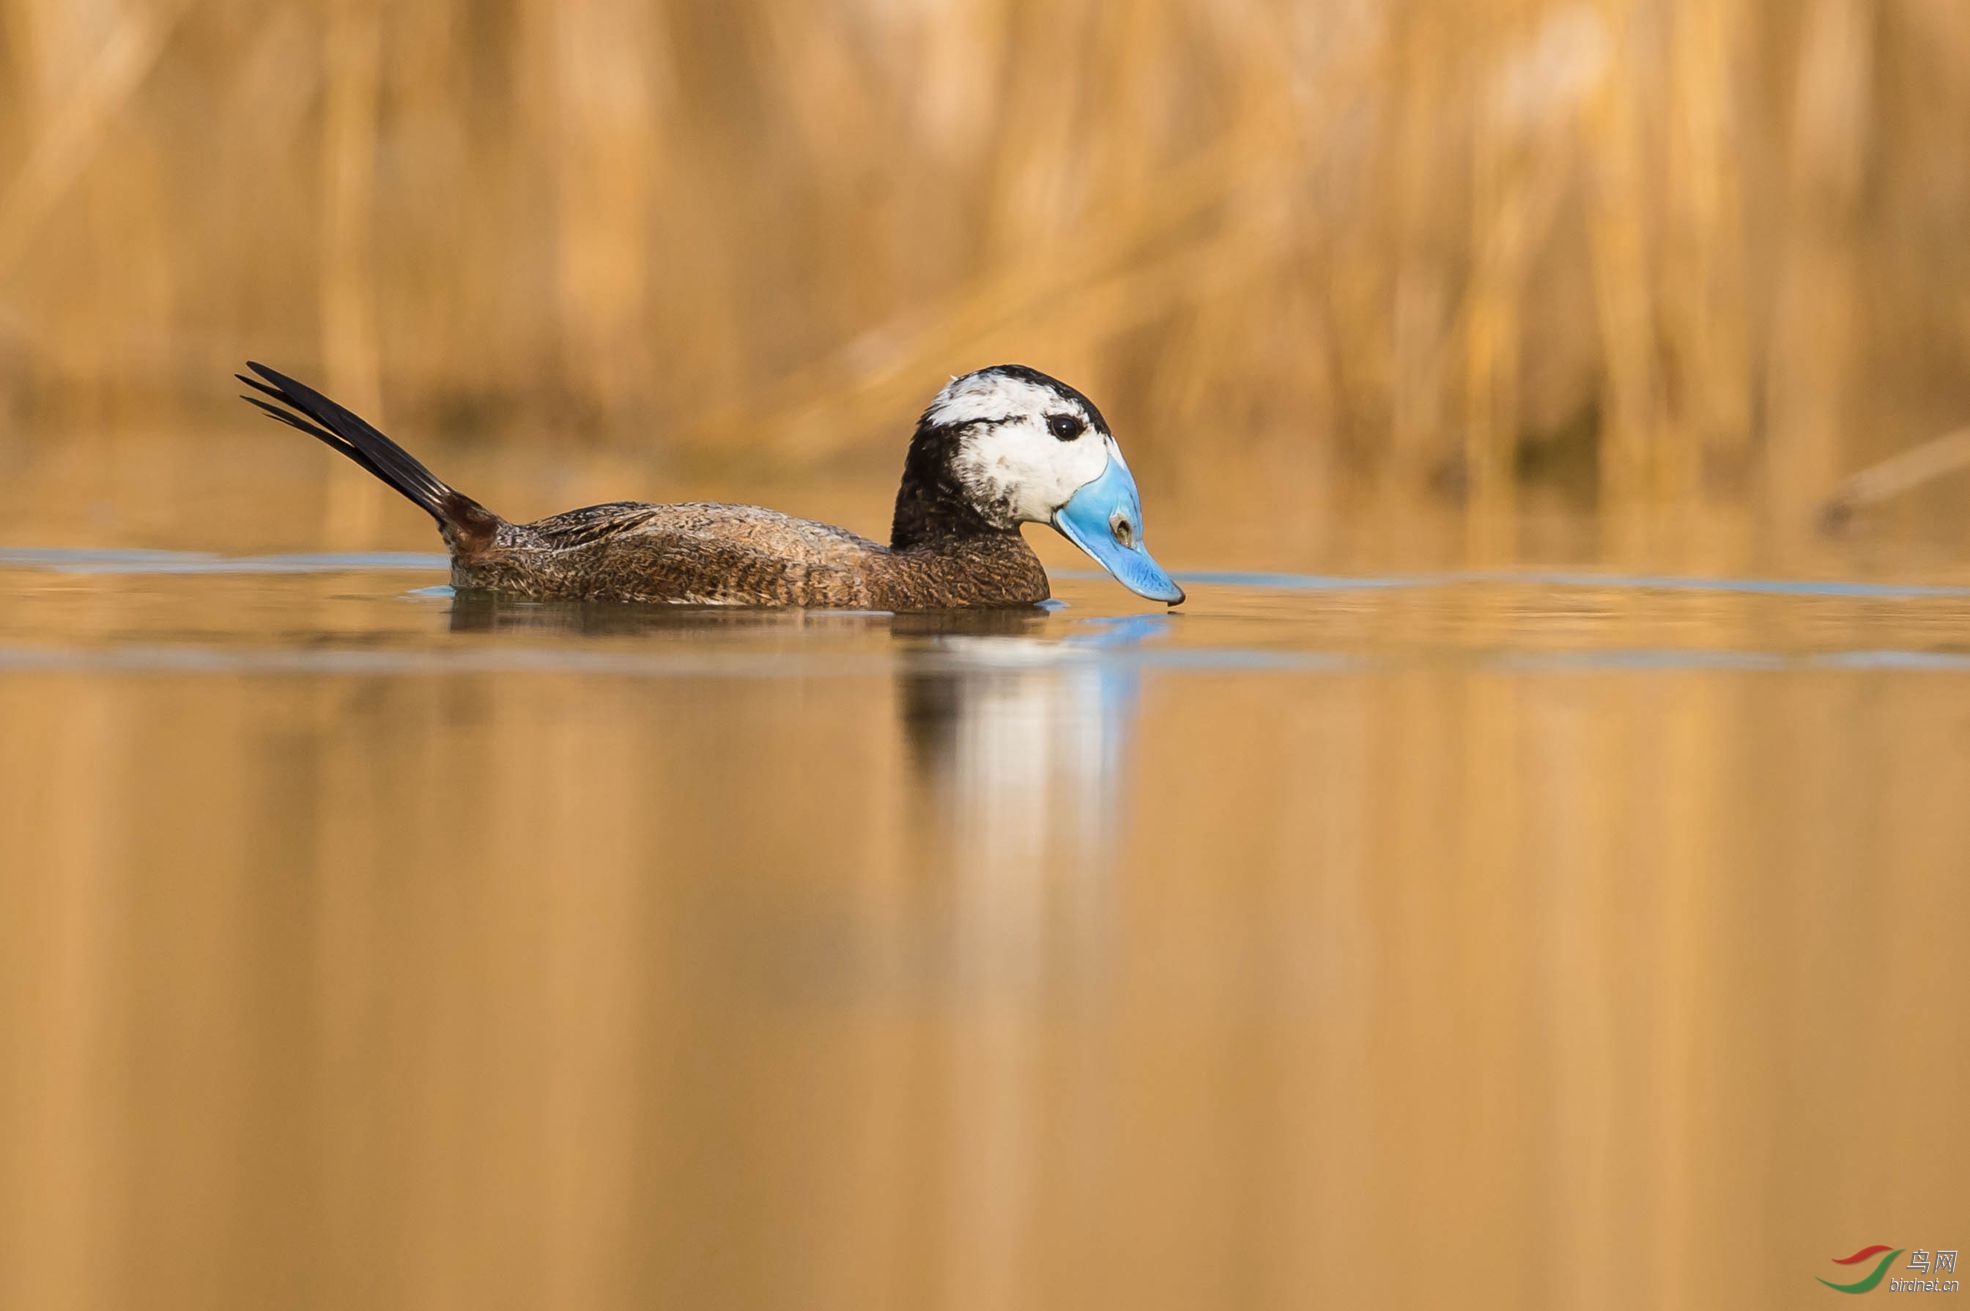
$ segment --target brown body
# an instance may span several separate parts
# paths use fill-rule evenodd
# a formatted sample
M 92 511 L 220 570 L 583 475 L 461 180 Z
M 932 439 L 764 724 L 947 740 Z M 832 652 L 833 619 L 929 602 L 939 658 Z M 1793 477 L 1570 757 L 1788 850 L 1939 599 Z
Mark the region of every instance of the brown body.
M 1023 605 L 1048 599 L 1049 587 L 1042 564 L 1015 528 L 939 539 L 896 550 L 842 529 L 757 507 L 711 503 L 649 504 L 624 502 L 579 509 L 527 524 L 498 523 L 484 543 L 447 531 L 453 546 L 453 585 L 546 600 L 598 600 L 700 605 L 796 606 L 880 610 Z

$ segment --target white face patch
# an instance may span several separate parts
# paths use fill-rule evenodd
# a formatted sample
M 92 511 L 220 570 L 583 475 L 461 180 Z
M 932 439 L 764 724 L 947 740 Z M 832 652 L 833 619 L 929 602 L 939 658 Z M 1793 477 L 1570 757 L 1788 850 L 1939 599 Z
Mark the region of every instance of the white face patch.
M 953 459 L 954 471 L 976 507 L 997 527 L 1011 527 L 1021 522 L 1047 522 L 1075 491 L 1102 475 L 1111 457 L 1121 459 L 1113 439 L 1096 427 L 1088 410 L 1077 401 L 1040 384 L 1003 373 L 985 371 L 958 378 L 940 392 L 925 417 L 934 426 L 969 426 Z M 1049 419 L 1066 414 L 1078 420 L 1082 430 L 1079 436 L 1063 441 L 1049 429 Z

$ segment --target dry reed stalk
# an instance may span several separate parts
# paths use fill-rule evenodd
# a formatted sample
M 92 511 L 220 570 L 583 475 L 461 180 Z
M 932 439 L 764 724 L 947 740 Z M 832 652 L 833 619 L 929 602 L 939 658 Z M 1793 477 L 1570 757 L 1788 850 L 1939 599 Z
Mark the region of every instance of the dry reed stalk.
M 1469 483 L 1468 548 L 1476 558 L 1495 558 L 1504 546 L 1500 536 L 1512 512 L 1518 400 L 1519 346 L 1523 331 L 1524 217 L 1511 143 L 1488 87 L 1479 102 L 1472 148 L 1473 186 L 1469 215 L 1472 262 L 1463 314 L 1463 462 Z
M 1453 271 L 1430 238 L 1440 212 L 1442 111 L 1438 99 L 1450 73 L 1450 36 L 1442 16 L 1427 6 L 1400 11 L 1392 68 L 1397 86 L 1393 95 L 1394 130 L 1393 233 L 1389 379 L 1385 383 L 1388 400 L 1388 435 L 1385 458 L 1380 461 L 1384 497 L 1410 495 L 1427 480 L 1440 452 L 1434 449 L 1444 434 Z
M 1527 371 L 1526 346 L 1533 333 L 1532 279 L 1534 265 L 1548 243 L 1563 195 L 1576 170 L 1571 118 L 1580 66 L 1591 74 L 1595 62 L 1574 50 L 1599 31 L 1576 10 L 1544 15 L 1529 8 L 1483 81 L 1473 154 L 1471 265 L 1465 322 L 1466 352 L 1465 458 L 1471 493 L 1470 545 L 1474 554 L 1495 555 L 1511 550 L 1506 524 L 1516 507 L 1517 466 L 1525 422 L 1523 387 Z
M 1645 180 L 1646 166 L 1640 100 L 1644 92 L 1632 55 L 1610 61 L 1591 106 L 1594 170 L 1589 238 L 1605 380 L 1600 452 L 1601 503 L 1621 520 L 1625 510 L 1649 499 L 1651 446 L 1658 440 L 1660 380 L 1656 366 L 1657 318 L 1655 285 L 1650 260 L 1651 196 Z M 1641 17 L 1634 0 L 1605 0 L 1600 10 L 1617 42 L 1634 31 Z
M 1670 366 L 1682 389 L 1673 418 L 1677 437 L 1657 443 L 1657 489 L 1684 506 L 1703 495 L 1705 457 L 1715 454 L 1733 471 L 1743 468 L 1750 429 L 1749 358 L 1741 162 L 1732 143 L 1743 116 L 1730 76 L 1741 37 L 1743 5 L 1733 0 L 1680 0 L 1671 15 L 1667 165 L 1661 305 Z
M 335 0 L 329 10 L 323 44 L 325 108 L 323 116 L 323 238 L 319 294 L 323 364 L 328 385 L 344 402 L 379 424 L 388 423 L 382 409 L 375 228 L 381 29 L 377 0 Z M 329 484 L 322 530 L 327 541 L 348 548 L 373 540 L 385 503 L 375 487 L 339 480 Z
M 642 348 L 643 324 L 651 306 L 649 219 L 667 173 L 668 152 L 659 105 L 666 60 L 641 4 L 615 3 L 553 6 L 553 100 L 560 117 L 553 183 L 557 203 L 555 249 L 563 374 L 577 394 L 599 400 L 605 413 L 619 413 L 621 405 L 638 400 L 648 363 Z
M 1817 0 L 1806 11 L 1795 78 L 1787 192 L 1787 229 L 1778 276 L 1771 348 L 1764 380 L 1770 435 L 1766 448 L 1766 479 L 1774 513 L 1786 524 L 1805 524 L 1836 478 L 1844 429 L 1853 416 L 1858 264 L 1854 238 L 1868 136 L 1875 10 L 1866 0 Z
M 375 230 L 376 176 L 379 123 L 381 20 L 376 0 L 336 0 L 329 9 L 323 43 L 325 102 L 323 121 L 323 248 L 320 278 L 323 357 L 328 383 L 354 408 L 374 414 L 380 410 L 380 348 L 378 343 Z
M 1821 508 L 1820 520 L 1828 529 L 1838 529 L 1855 516 L 1970 464 L 1970 428 L 1962 428 L 1940 435 L 1849 477 Z

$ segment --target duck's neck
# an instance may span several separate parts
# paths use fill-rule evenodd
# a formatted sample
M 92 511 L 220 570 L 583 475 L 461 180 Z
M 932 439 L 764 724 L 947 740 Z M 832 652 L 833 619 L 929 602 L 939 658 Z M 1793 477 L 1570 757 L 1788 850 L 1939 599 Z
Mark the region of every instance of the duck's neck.
M 984 539 L 1007 538 L 1018 541 L 1018 527 L 997 527 L 986 519 L 973 505 L 952 474 L 951 448 L 959 438 L 955 430 L 920 426 L 912 440 L 895 504 L 890 545 L 896 551 L 916 551 L 958 547 Z
M 991 529 L 961 534 L 944 531 L 934 521 L 924 536 L 913 536 L 899 525 L 895 548 L 869 562 L 868 573 L 872 589 L 869 604 L 878 609 L 912 610 L 968 606 L 999 606 L 1025 604 L 1046 600 L 1050 593 L 1044 566 L 1017 529 Z

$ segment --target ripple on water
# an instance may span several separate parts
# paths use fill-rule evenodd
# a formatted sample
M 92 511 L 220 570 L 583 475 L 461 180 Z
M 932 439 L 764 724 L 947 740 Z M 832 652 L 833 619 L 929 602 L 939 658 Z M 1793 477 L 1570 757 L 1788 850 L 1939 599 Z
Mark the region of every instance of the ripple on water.
M 405 588 L 400 573 L 443 574 L 445 556 L 403 552 L 230 555 L 184 551 L 0 548 L 0 635 L 0 670 L 374 676 L 556 672 L 659 679 L 871 676 L 909 670 L 983 671 L 1079 664 L 1163 674 L 1340 674 L 1452 665 L 1528 675 L 1579 672 L 1850 670 L 1963 673 L 1970 661 L 1970 586 L 1918 581 L 1712 577 L 1548 569 L 1447 571 L 1361 576 L 1243 571 L 1185 571 L 1193 602 L 1174 611 L 1144 608 L 1095 571 L 1057 571 L 1064 598 L 1025 611 L 902 615 L 534 603 L 457 594 L 444 583 Z M 92 578 L 85 604 L 72 586 L 52 591 L 35 575 Z

